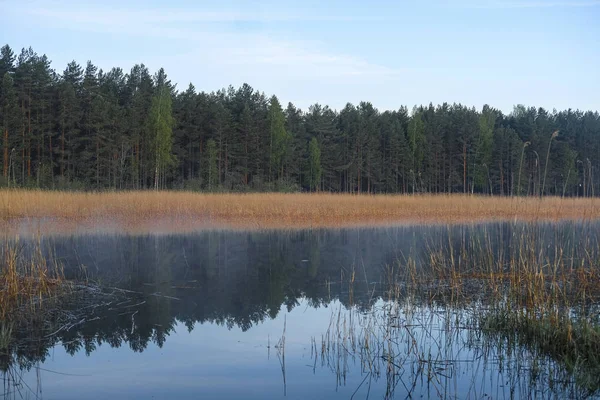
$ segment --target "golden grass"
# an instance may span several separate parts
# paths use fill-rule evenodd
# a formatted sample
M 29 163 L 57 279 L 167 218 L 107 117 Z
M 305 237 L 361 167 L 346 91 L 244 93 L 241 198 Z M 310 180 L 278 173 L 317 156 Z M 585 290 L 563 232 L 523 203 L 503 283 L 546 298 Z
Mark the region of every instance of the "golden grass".
M 236 228 L 240 229 L 334 227 L 401 224 L 446 224 L 513 220 L 536 221 L 572 219 L 600 219 L 600 210 L 594 199 L 528 198 L 491 197 L 461 195 L 383 195 L 295 194 L 200 194 L 188 192 L 164 192 L 141 191 L 98 193 L 82 193 L 47 191 L 0 190 L 0 228 L 7 233 L 23 232 L 24 227 L 45 233 L 104 228 L 110 231 L 138 232 L 159 231 L 177 232 L 206 228 Z
M 56 294 L 59 288 L 65 288 L 62 270 L 58 265 L 49 265 L 43 254 L 39 240 L 31 253 L 24 254 L 17 238 L 15 242 L 4 241 L 0 247 L 0 319 L 5 319 L 15 312 L 23 311 L 23 307 L 29 306 L 26 311 L 31 311 L 35 305 L 41 303 L 44 299 Z

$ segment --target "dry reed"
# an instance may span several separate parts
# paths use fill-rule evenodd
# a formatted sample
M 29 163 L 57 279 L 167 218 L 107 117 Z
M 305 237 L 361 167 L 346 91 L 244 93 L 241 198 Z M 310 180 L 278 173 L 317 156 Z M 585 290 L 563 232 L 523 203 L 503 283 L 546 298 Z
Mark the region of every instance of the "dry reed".
M 18 239 L 14 241 L 5 240 L 0 250 L 0 320 L 10 320 L 15 314 L 30 313 L 44 300 L 57 294 L 59 290 L 69 287 L 64 280 L 62 268 L 52 260 L 48 261 L 43 254 L 39 240 L 34 248 L 25 250 L 21 247 Z
M 382 226 L 394 224 L 449 224 L 516 220 L 529 221 L 550 221 L 600 218 L 600 210 L 594 199 L 528 198 L 490 197 L 459 195 L 382 195 L 300 194 L 200 194 L 188 192 L 127 192 L 85 193 L 12 190 L 1 190 L 0 195 L 0 230 L 12 234 L 29 230 L 44 233 L 70 233 L 88 229 L 136 233 L 152 231 L 183 232 L 206 228 L 236 228 L 243 229 L 284 228 L 288 229 L 305 228 L 363 226 Z
M 455 387 L 446 384 L 449 376 L 459 374 L 463 362 L 475 365 L 494 354 L 504 360 L 497 368 L 500 375 L 503 364 L 518 371 L 510 390 L 521 384 L 547 392 L 559 398 L 570 398 L 597 395 L 600 390 L 600 319 L 597 314 L 600 297 L 600 241 L 596 231 L 597 223 L 580 223 L 546 224 L 514 223 L 509 230 L 483 226 L 467 226 L 448 229 L 448 235 L 421 238 L 426 244 L 420 252 L 389 266 L 385 273 L 381 296 L 382 302 L 351 320 L 340 318 L 339 311 L 332 312 L 332 323 L 324 336 L 319 350 L 314 338 L 311 351 L 335 372 L 339 384 L 344 381 L 349 358 L 357 358 L 372 377 L 388 372 L 385 377 L 388 388 L 396 387 L 404 374 L 430 385 L 445 397 L 469 397 L 453 393 Z M 467 354 L 462 358 L 459 353 L 466 348 L 476 348 L 483 358 Z M 403 388 L 411 394 L 415 389 L 414 383 Z M 350 286 L 354 283 L 354 275 L 346 277 Z M 474 380 L 481 381 L 474 366 Z M 534 390 L 524 397 L 538 397 Z
M 592 393 L 600 390 L 600 320 L 597 315 L 600 298 L 600 243 L 595 235 L 587 236 L 596 226 L 579 223 L 565 227 L 530 224 L 515 225 L 512 234 L 508 237 L 493 233 L 482 228 L 477 232 L 463 233 L 462 238 L 450 237 L 428 245 L 424 255 L 426 260 L 418 270 L 408 261 L 403 268 L 406 272 L 403 278 L 413 290 L 427 290 L 426 298 L 447 301 L 457 309 L 462 304 L 476 303 L 485 305 L 476 317 L 478 331 L 502 341 L 517 342 L 557 361 L 567 369 L 581 387 Z

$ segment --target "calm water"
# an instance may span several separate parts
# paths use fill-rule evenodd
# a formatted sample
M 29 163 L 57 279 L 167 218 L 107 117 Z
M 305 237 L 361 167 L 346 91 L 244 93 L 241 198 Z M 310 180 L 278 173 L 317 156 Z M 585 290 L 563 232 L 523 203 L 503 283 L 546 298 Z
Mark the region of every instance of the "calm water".
M 400 292 L 391 295 L 386 284 L 392 275 L 404 273 L 398 266 L 410 258 L 421 265 L 433 243 L 451 244 L 484 231 L 493 232 L 492 252 L 510 251 L 511 243 L 523 227 L 507 224 L 478 227 L 431 227 L 247 233 L 233 232 L 207 232 L 190 235 L 124 236 L 93 235 L 45 239 L 42 243 L 64 267 L 67 277 L 89 282 L 88 288 L 79 290 L 77 298 L 63 305 L 54 320 L 42 322 L 36 330 L 17 331 L 18 341 L 10 356 L 1 355 L 5 398 L 82 399 L 191 398 L 327 398 L 564 398 L 596 395 L 579 388 L 560 365 L 529 348 L 477 331 L 475 321 L 486 308 L 485 296 L 473 295 L 465 304 L 449 306 L 441 299 L 428 299 Z M 575 254 L 585 241 L 598 240 L 598 225 L 542 225 L 540 246 L 546 259 L 554 257 L 548 246 L 560 239 Z

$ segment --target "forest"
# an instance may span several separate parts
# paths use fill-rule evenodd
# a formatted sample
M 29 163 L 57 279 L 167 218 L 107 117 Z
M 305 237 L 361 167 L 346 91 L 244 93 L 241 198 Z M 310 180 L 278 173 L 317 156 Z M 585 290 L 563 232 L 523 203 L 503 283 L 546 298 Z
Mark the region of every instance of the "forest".
M 480 110 L 461 104 L 425 105 L 382 112 L 366 101 L 337 110 L 316 103 L 303 111 L 290 102 L 286 105 L 246 84 L 209 93 L 197 90 L 191 83 L 186 90 L 178 90 L 162 68 L 153 74 L 141 63 L 127 72 L 117 67 L 105 72 L 89 61 L 83 66 L 72 60 L 61 73 L 56 71 L 46 55 L 39 55 L 30 47 L 17 54 L 8 44 L 0 50 L 0 111 L 2 166 L 0 187 L 38 188 L 64 190 L 107 190 L 170 189 L 214 192 L 277 191 L 317 191 L 355 193 L 471 193 L 512 196 L 593 196 L 600 191 L 600 116 L 597 111 L 553 110 L 518 105 L 507 115 L 487 104 Z

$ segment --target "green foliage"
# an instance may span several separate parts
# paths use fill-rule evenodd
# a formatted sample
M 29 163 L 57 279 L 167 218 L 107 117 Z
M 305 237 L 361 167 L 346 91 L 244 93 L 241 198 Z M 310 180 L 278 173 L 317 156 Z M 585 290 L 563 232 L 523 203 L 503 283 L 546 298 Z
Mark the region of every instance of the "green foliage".
M 270 137 L 270 164 L 272 172 L 275 176 L 279 176 L 280 179 L 283 178 L 283 170 L 288 144 L 291 138 L 285 128 L 285 117 L 280 104 L 276 96 L 271 97 L 268 118 Z
M 475 179 L 475 184 L 479 190 L 485 193 L 488 189 L 489 172 L 491 167 L 493 147 L 493 135 L 497 114 L 495 110 L 491 109 L 486 105 L 479 117 L 479 136 L 477 141 L 476 154 Z
M 313 137 L 310 142 L 309 149 L 309 186 L 311 191 L 319 189 L 322 173 L 321 160 L 321 152 L 319 144 L 317 139 Z
M 204 172 L 205 176 L 206 188 L 208 191 L 212 191 L 216 190 L 219 182 L 217 162 L 217 149 L 216 142 L 212 139 L 207 141 L 205 163 Z
M 13 169 L 14 153 L 13 149 L 15 144 L 19 122 L 17 95 L 14 86 L 12 77 L 9 72 L 5 72 L 2 81 L 0 96 L 0 143 L 2 147 L 2 156 L 3 162 L 1 175 L 8 186 L 9 171 L 13 177 Z
M 406 186 L 406 182 L 410 174 L 409 172 L 413 167 L 411 150 L 409 149 L 404 126 L 408 118 L 406 110 L 401 110 L 399 113 L 389 112 L 384 113 L 381 117 L 381 131 L 382 135 L 381 139 L 382 155 L 383 157 L 381 167 L 383 170 L 381 174 L 382 184 L 386 193 L 402 192 Z
M 14 63 L 16 58 L 12 49 L 8 45 L 4 45 L 0 50 L 0 76 L 4 76 L 7 73 L 14 73 Z
M 2 90 L 1 94 L 2 126 L 7 129 L 15 129 L 18 117 L 17 112 L 18 107 L 17 100 L 17 95 L 14 86 L 14 82 L 10 73 L 6 72 L 3 77 L 1 86 Z
M 410 115 L 406 106 L 394 111 L 379 112 L 371 103 L 348 104 L 339 112 L 315 103 L 304 111 L 289 103 L 284 111 L 276 96 L 268 97 L 246 84 L 238 88 L 229 87 L 212 93 L 201 92 L 192 85 L 178 93 L 161 68 L 153 77 L 144 64 L 135 65 L 127 74 L 118 67 L 105 72 L 88 62 L 84 68 L 72 60 L 60 74 L 53 70 L 47 57 L 26 47 L 16 57 L 8 45 L 0 48 L 0 110 L 2 177 L 6 185 L 9 168 L 12 186 L 97 189 L 200 188 L 213 191 L 322 190 L 335 192 L 370 193 L 460 192 L 464 193 L 590 196 L 600 192 L 600 116 L 597 111 L 553 111 L 519 105 L 508 115 L 486 105 L 480 112 L 460 104 L 446 104 L 415 107 Z M 561 135 L 550 138 L 557 129 Z
M 413 114 L 408 127 L 408 140 L 412 156 L 413 164 L 413 171 L 421 171 L 424 156 L 425 135 L 424 132 L 424 123 L 420 112 L 416 110 Z
M 300 185 L 296 182 L 290 179 L 282 178 L 274 182 L 274 184 L 267 188 L 269 192 L 290 193 L 295 193 L 301 190 Z
M 164 174 L 166 168 L 170 167 L 175 162 L 172 152 L 172 129 L 173 125 L 172 108 L 172 99 L 168 88 L 164 86 L 158 88 L 157 94 L 153 97 L 148 119 L 150 132 L 152 132 L 152 142 L 154 154 L 155 184 L 155 189 L 159 188 L 162 174 Z

